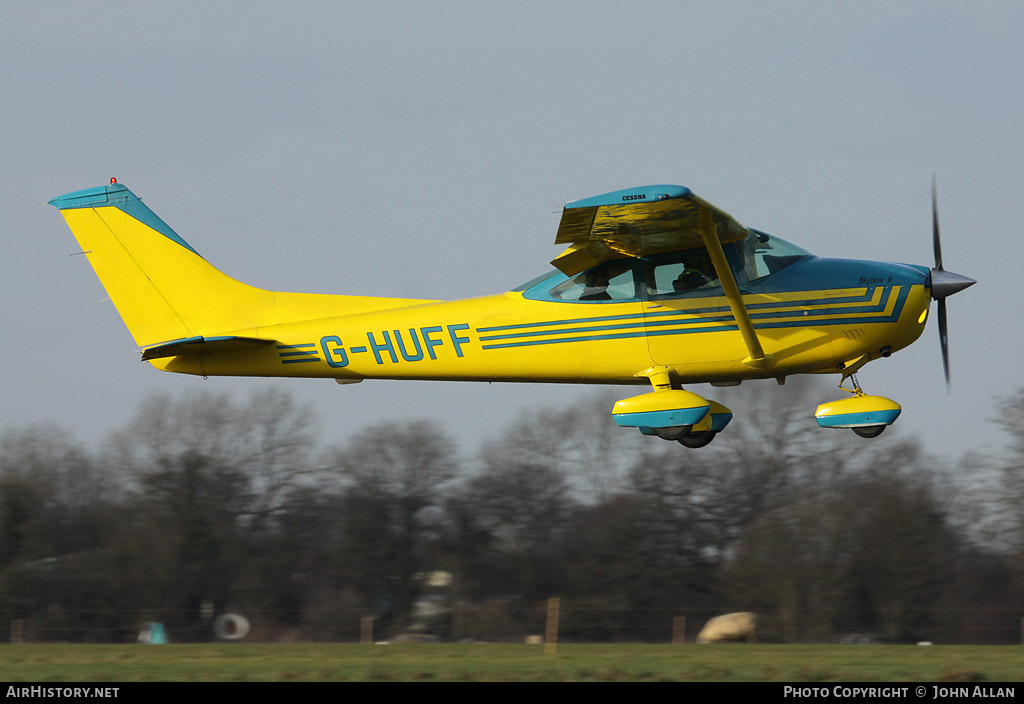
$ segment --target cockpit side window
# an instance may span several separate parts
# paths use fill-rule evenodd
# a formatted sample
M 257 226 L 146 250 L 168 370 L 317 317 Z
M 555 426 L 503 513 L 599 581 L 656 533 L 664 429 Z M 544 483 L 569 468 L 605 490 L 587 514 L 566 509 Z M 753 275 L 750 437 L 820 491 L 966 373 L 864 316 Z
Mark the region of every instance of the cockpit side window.
M 543 275 L 515 289 L 531 300 L 583 303 L 620 302 L 642 298 L 708 297 L 724 295 L 718 276 L 705 247 L 641 257 L 610 260 L 570 278 L 557 271 Z M 780 238 L 751 229 L 745 239 L 723 245 L 723 251 L 741 292 L 771 288 L 771 276 L 799 261 L 812 256 L 809 252 Z
M 635 300 L 637 296 L 632 260 L 615 260 L 590 269 L 559 284 L 550 290 L 549 295 L 555 300 L 574 302 L 594 302 Z
M 646 292 L 648 297 L 667 296 L 694 296 L 713 295 L 721 290 L 715 270 L 709 255 L 703 247 L 660 256 L 653 260 L 645 263 Z
M 645 260 L 644 269 L 646 293 L 649 298 L 664 297 L 702 297 L 723 295 L 722 287 L 710 256 L 705 248 L 701 247 L 683 251 L 653 256 Z M 748 285 L 771 276 L 794 263 L 811 255 L 805 250 L 781 239 L 752 229 L 745 239 L 723 245 L 723 251 L 741 292 L 746 292 Z

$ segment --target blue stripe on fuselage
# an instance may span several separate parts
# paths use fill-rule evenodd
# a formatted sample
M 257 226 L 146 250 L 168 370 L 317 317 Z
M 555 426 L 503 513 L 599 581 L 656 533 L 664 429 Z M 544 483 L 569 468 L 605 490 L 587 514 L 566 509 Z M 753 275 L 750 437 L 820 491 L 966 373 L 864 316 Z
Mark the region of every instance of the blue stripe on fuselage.
M 495 331 L 611 320 L 640 319 L 633 323 L 614 325 L 592 325 L 543 330 L 531 330 L 501 335 L 480 336 L 480 341 L 514 340 L 497 344 L 484 344 L 481 349 L 494 349 L 574 342 L 734 331 L 738 329 L 731 314 L 712 317 L 679 319 L 698 311 L 722 310 L 726 308 L 658 312 L 647 316 L 672 316 L 676 318 L 655 321 L 645 320 L 643 314 L 571 320 L 481 328 L 476 332 Z M 770 321 L 754 322 L 755 329 L 769 329 L 834 325 L 892 323 L 899 319 L 911 287 L 907 285 L 884 287 L 878 304 L 851 308 L 768 312 L 762 312 L 751 315 L 752 319 L 776 319 Z M 799 306 L 801 302 L 781 302 L 772 304 L 756 304 L 788 308 Z M 603 335 L 590 334 L 595 332 L 641 328 L 641 330 Z M 864 296 L 853 297 L 853 300 L 872 300 L 878 287 L 874 287 Z M 668 327 L 676 325 L 694 325 L 715 322 L 726 323 L 710 327 Z M 891 314 L 883 317 L 876 314 L 885 312 L 895 292 L 896 300 Z M 524 339 L 545 335 L 570 335 L 565 337 L 539 340 Z M 841 302 L 846 298 L 810 299 L 825 303 Z M 826 317 L 840 314 L 860 314 L 860 317 Z M 776 320 L 788 317 L 793 320 Z M 655 327 L 669 329 L 651 329 Z

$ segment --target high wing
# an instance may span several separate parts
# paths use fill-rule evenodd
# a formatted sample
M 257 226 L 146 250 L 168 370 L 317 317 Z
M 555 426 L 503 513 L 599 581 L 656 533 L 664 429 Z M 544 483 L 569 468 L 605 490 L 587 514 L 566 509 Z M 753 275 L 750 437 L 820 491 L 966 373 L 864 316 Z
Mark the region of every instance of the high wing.
M 715 236 L 723 244 L 743 239 L 748 235 L 747 229 L 726 213 L 696 196 L 686 187 L 670 185 L 656 185 L 617 191 L 565 204 L 554 244 L 570 244 L 569 248 L 551 263 L 570 277 L 605 260 L 624 256 L 636 257 L 703 246 L 702 213 L 710 213 Z
M 744 239 L 749 234 L 747 229 L 725 212 L 698 197 L 689 188 L 673 185 L 654 185 L 617 191 L 565 204 L 554 244 L 569 244 L 568 248 L 552 261 L 553 265 L 567 275 L 572 276 L 610 259 L 626 257 L 641 257 L 664 252 L 702 247 L 707 249 L 749 353 L 745 363 L 762 366 L 767 361 L 721 245 Z

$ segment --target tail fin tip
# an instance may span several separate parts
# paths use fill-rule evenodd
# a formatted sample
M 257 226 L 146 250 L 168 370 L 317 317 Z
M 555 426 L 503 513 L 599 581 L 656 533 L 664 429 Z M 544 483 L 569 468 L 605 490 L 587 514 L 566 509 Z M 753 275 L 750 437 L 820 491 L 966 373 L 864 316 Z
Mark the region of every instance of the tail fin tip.
M 201 256 L 182 238 L 151 210 L 131 191 L 125 186 L 117 182 L 107 185 L 70 192 L 52 199 L 47 203 L 61 210 L 66 210 L 84 208 L 115 207 L 197 255 Z

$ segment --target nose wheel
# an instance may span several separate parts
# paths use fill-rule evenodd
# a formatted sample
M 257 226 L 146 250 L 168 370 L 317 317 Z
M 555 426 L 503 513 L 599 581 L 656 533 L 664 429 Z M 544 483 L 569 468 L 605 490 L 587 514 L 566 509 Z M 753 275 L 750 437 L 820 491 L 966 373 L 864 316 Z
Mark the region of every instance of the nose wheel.
M 838 428 L 850 428 L 858 437 L 869 438 L 879 437 L 886 427 L 894 422 L 901 412 L 900 404 L 885 397 L 867 395 L 860 386 L 855 374 L 851 372 L 843 377 L 838 387 L 852 394 L 852 397 L 820 405 L 815 413 L 819 427 Z M 853 390 L 843 387 L 848 377 L 853 385 Z
M 884 424 L 860 426 L 851 427 L 852 432 L 860 437 L 869 439 L 877 437 L 888 427 Z M 852 390 L 846 389 L 843 385 L 847 379 L 845 377 L 840 381 L 839 388 L 850 392 L 856 397 L 862 397 L 867 396 L 860 386 L 855 372 L 849 375 L 854 388 Z
M 854 427 L 850 429 L 860 437 L 869 439 L 877 437 L 885 430 L 887 426 L 883 424 L 878 425 L 861 427 Z

